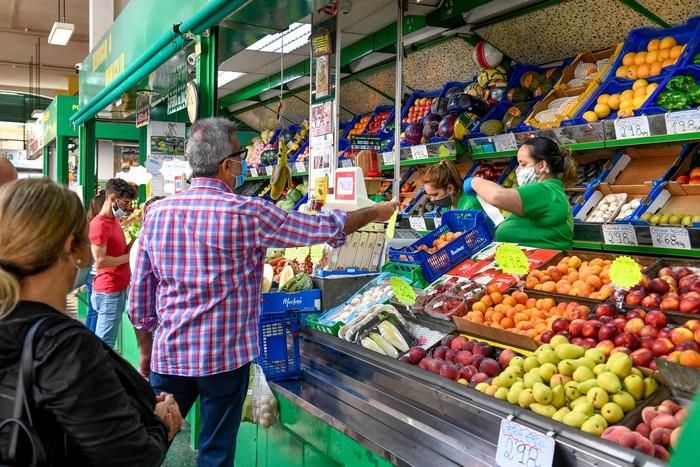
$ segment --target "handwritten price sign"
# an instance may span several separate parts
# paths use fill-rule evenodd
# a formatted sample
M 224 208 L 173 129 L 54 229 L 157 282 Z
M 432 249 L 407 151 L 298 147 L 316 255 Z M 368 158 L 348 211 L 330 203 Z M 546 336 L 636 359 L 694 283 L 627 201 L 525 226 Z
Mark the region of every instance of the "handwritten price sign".
M 633 226 L 628 224 L 623 225 L 613 224 L 603 224 L 602 229 L 605 244 L 614 245 L 638 245 L 638 241 L 636 236 L 636 232 Z
M 687 229 L 680 227 L 663 227 L 651 226 L 650 231 L 653 246 L 656 247 L 682 249 L 691 249 L 691 245 Z
M 688 111 L 684 111 L 668 113 L 665 114 L 665 121 L 668 134 L 677 134 L 695 132 L 700 132 L 700 111 L 696 110 L 690 110 Z
M 633 117 L 615 120 L 614 125 L 616 139 L 624 139 L 644 137 L 650 136 L 649 122 L 646 116 L 641 116 L 637 117 Z
M 426 145 L 417 145 L 415 146 L 411 146 L 410 148 L 412 156 L 412 159 L 416 160 L 421 159 L 427 159 L 429 156 Z
M 497 464 L 502 467 L 551 467 L 553 460 L 555 445 L 554 439 L 543 434 L 514 422 L 504 419 L 501 424 L 496 459 Z

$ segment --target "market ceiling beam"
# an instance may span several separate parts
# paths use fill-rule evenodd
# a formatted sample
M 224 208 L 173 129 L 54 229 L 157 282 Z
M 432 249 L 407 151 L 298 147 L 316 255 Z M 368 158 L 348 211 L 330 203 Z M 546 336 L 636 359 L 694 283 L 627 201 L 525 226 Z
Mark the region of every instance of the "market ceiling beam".
M 241 101 L 248 100 L 271 88 L 279 87 L 280 85 L 306 75 L 310 75 L 310 60 L 305 61 L 284 70 L 284 82 L 280 82 L 279 75 L 266 78 L 244 88 L 219 99 L 219 107 L 224 108 Z M 341 66 L 345 66 L 372 53 L 393 45 L 395 43 L 396 25 L 392 24 L 342 49 L 341 56 Z M 415 32 L 426 26 L 426 18 L 419 16 L 408 16 L 404 19 L 403 30 L 406 35 Z
M 637 1 L 633 0 L 622 0 L 622 3 L 637 12 L 664 28 L 671 26 L 665 21 L 653 12 Z

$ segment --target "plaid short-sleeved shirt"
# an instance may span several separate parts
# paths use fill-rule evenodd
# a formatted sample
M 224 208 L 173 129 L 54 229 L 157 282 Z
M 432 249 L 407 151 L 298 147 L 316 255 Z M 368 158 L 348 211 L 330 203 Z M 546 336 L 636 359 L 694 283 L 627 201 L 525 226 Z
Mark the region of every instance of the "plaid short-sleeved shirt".
M 206 178 L 195 178 L 190 189 L 153 204 L 149 209 L 143 224 L 129 298 L 128 314 L 136 329 L 155 332 L 151 367 L 153 371 L 164 374 L 186 376 L 204 376 L 233 370 L 253 360 L 258 355 L 258 319 L 261 302 L 261 280 L 266 249 L 328 243 L 338 247 L 345 241 L 344 228 L 346 214 L 340 211 L 326 212 L 313 215 L 285 211 L 262 199 L 235 195 L 222 181 Z

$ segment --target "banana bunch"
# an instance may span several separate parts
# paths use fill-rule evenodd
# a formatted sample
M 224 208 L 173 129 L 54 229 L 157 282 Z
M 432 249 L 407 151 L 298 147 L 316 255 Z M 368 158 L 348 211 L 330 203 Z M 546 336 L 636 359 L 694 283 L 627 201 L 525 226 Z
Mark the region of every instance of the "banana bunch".
M 288 158 L 289 148 L 281 139 L 278 143 L 279 150 L 277 163 L 273 169 L 270 184 L 271 188 L 270 195 L 273 200 L 279 199 L 285 188 L 292 189 L 292 174 L 288 164 Z

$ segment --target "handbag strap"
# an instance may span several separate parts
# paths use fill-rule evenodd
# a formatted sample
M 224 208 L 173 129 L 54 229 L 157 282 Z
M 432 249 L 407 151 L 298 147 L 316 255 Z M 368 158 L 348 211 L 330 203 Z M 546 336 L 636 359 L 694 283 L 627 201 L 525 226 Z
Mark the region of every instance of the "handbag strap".
M 16 459 L 20 429 L 27 435 L 32 446 L 32 465 L 39 465 L 45 462 L 45 454 L 41 442 L 33 438 L 37 435 L 33 428 L 32 412 L 33 404 L 34 360 L 34 338 L 39 328 L 49 317 L 44 317 L 33 323 L 25 336 L 23 344 L 18 375 L 18 380 L 13 411 L 13 417 L 14 423 L 8 453 L 9 460 L 13 461 Z M 28 424 L 22 423 L 23 413 L 26 413 Z

